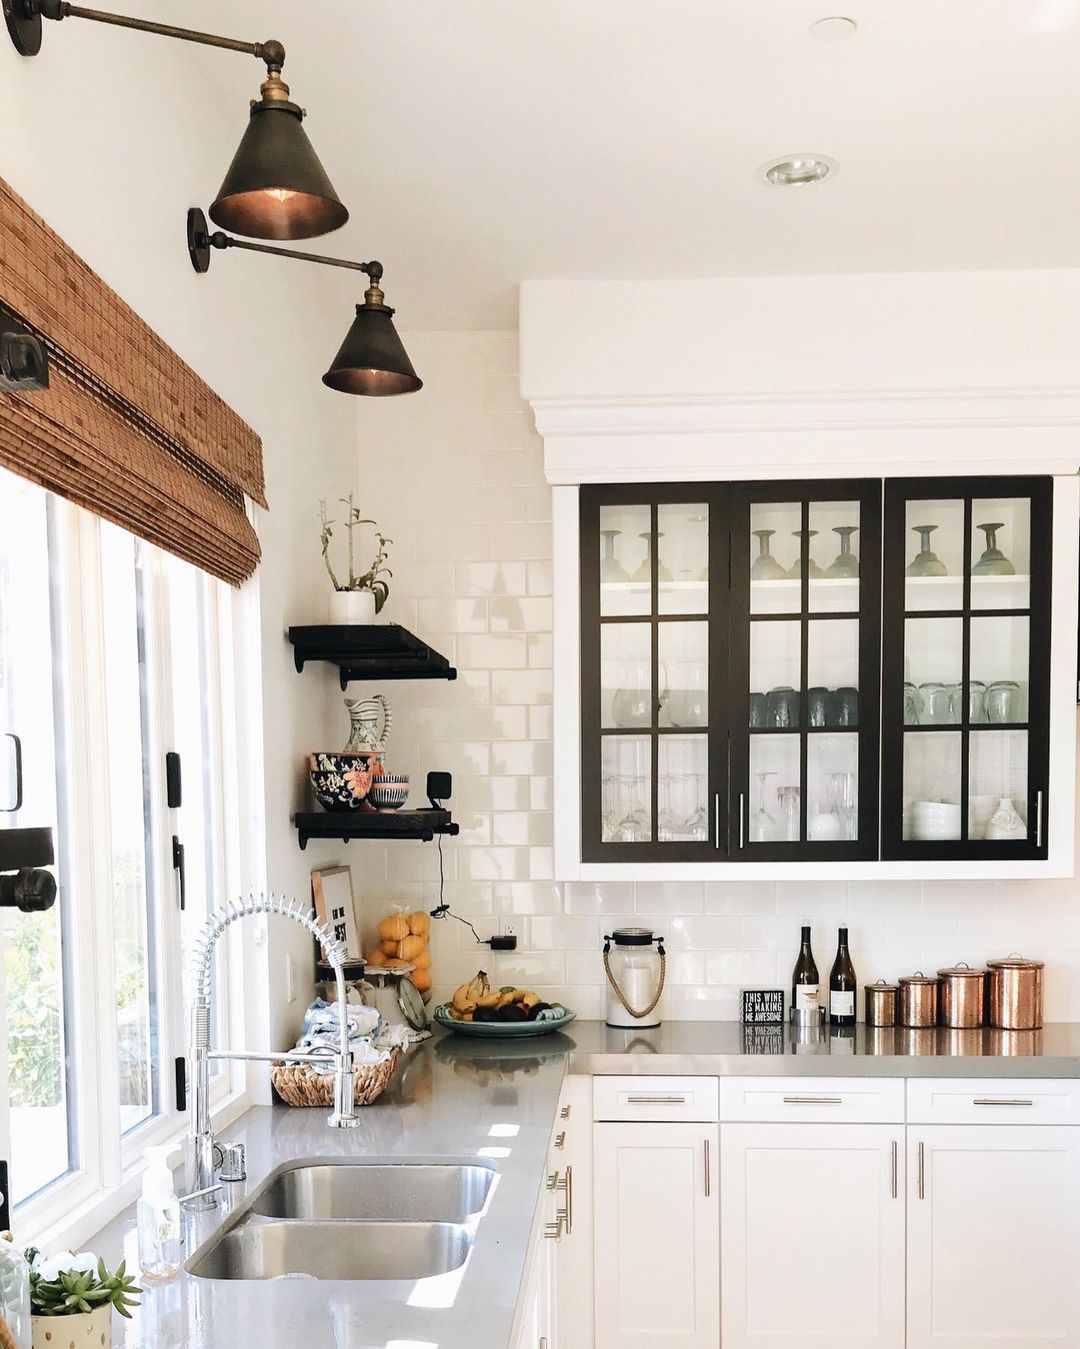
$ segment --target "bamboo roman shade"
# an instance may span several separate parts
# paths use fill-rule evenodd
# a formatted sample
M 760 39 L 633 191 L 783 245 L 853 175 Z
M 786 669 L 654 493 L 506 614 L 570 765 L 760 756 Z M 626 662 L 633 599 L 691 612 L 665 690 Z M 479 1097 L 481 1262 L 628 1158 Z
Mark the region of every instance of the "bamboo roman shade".
M 0 301 L 45 343 L 50 357 L 50 387 L 44 391 L 0 394 L 0 463 L 234 585 L 253 574 L 259 559 L 259 543 L 247 515 L 245 496 L 265 507 L 261 443 L 257 435 L 0 179 Z

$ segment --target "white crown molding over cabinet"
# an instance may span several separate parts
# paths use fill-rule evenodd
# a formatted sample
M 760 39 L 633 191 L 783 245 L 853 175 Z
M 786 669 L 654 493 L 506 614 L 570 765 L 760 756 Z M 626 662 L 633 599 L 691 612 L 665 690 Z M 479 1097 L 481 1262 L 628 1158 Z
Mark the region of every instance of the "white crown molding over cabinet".
M 560 880 L 626 880 L 629 864 L 581 862 L 579 484 L 1028 474 L 1054 476 L 1053 590 L 1048 858 L 1032 862 L 634 863 L 635 880 L 732 879 L 1047 878 L 1073 876 L 1076 790 L 1077 585 L 1080 524 L 1080 386 L 1069 382 L 1080 368 L 1080 271 L 729 279 L 694 282 L 529 282 L 521 294 L 521 385 L 545 442 L 545 472 L 553 490 L 555 722 L 555 877 Z

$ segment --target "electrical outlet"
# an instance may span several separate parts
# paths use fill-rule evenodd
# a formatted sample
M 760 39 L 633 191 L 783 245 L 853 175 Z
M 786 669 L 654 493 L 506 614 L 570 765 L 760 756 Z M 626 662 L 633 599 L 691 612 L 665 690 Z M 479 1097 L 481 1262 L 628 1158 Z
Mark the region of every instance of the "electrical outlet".
M 510 919 L 502 919 L 500 922 L 500 935 L 507 936 L 517 936 L 516 920 Z
M 285 971 L 286 1001 L 290 1004 L 296 1001 L 296 965 L 292 954 L 287 954 L 285 958 Z

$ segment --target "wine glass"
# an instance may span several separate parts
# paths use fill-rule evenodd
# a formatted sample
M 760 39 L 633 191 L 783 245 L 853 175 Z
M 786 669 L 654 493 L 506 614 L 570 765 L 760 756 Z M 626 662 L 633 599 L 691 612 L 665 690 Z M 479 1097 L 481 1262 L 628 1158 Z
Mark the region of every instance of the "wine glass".
M 945 565 L 932 550 L 930 540 L 931 535 L 939 527 L 935 524 L 914 526 L 912 530 L 920 536 L 920 550 L 906 569 L 906 575 L 914 577 L 933 576 L 945 576 L 949 573 Z
M 602 583 L 627 582 L 631 579 L 629 573 L 619 562 L 615 555 L 615 539 L 621 535 L 622 531 L 617 529 L 606 529 L 600 531 L 604 541 L 604 550 L 600 564 L 600 579 Z
M 795 785 L 785 785 L 777 787 L 777 794 L 780 805 L 785 837 L 787 841 L 798 842 L 800 837 L 800 788 Z
M 759 529 L 752 531 L 759 544 L 759 554 L 752 565 L 751 570 L 751 580 L 773 580 L 785 578 L 786 572 L 780 563 L 771 555 L 770 546 L 770 540 L 777 530 L 771 529 Z
M 980 524 L 976 526 L 986 534 L 986 547 L 979 560 L 972 568 L 972 575 L 1015 575 L 1015 566 L 1001 551 L 997 545 L 996 532 L 1004 527 L 1002 522 Z
M 790 579 L 801 579 L 802 573 L 802 541 L 804 537 L 808 540 L 806 547 L 808 564 L 807 571 L 808 577 L 812 579 L 819 579 L 825 574 L 820 566 L 809 554 L 809 541 L 818 534 L 818 530 L 811 529 L 792 531 L 793 536 L 800 540 L 799 552 L 794 564 L 787 574 Z
M 840 552 L 836 558 L 827 570 L 826 575 L 833 578 L 857 578 L 859 574 L 859 564 L 857 556 L 853 553 L 851 543 L 851 536 L 858 531 L 859 526 L 833 526 L 833 532 L 837 534 L 840 540 Z
M 652 576 L 652 552 L 654 536 L 659 548 L 659 541 L 665 534 L 661 531 L 654 534 L 646 530 L 639 535 L 645 542 L 645 556 L 641 564 L 633 574 L 632 579 L 636 582 L 651 582 Z M 658 582 L 671 582 L 673 578 L 672 574 L 663 561 L 659 559 L 658 566 Z
M 780 822 L 766 809 L 765 800 L 767 778 L 776 775 L 774 770 L 755 772 L 756 789 L 755 794 L 757 804 L 750 818 L 749 829 L 750 840 L 757 843 L 779 841 L 782 837 Z
M 852 841 L 856 836 L 857 798 L 855 774 L 849 771 L 830 773 L 831 791 L 831 799 L 841 826 L 841 837 Z
M 709 825 L 707 816 L 702 804 L 704 797 L 704 775 L 694 774 L 691 779 L 694 785 L 694 807 L 686 821 L 686 829 L 692 841 L 699 842 L 707 842 Z

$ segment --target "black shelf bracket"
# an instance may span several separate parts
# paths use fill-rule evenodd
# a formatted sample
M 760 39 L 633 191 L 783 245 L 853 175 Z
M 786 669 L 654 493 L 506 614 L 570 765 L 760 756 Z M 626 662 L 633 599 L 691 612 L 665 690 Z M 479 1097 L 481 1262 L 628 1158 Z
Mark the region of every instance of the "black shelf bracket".
M 341 687 L 344 691 L 350 682 L 426 679 L 456 680 L 457 671 L 445 657 L 399 624 L 371 624 L 367 625 L 326 625 L 289 627 L 287 635 L 294 648 L 294 666 L 300 674 L 306 663 L 314 661 L 334 664 L 339 670 Z

